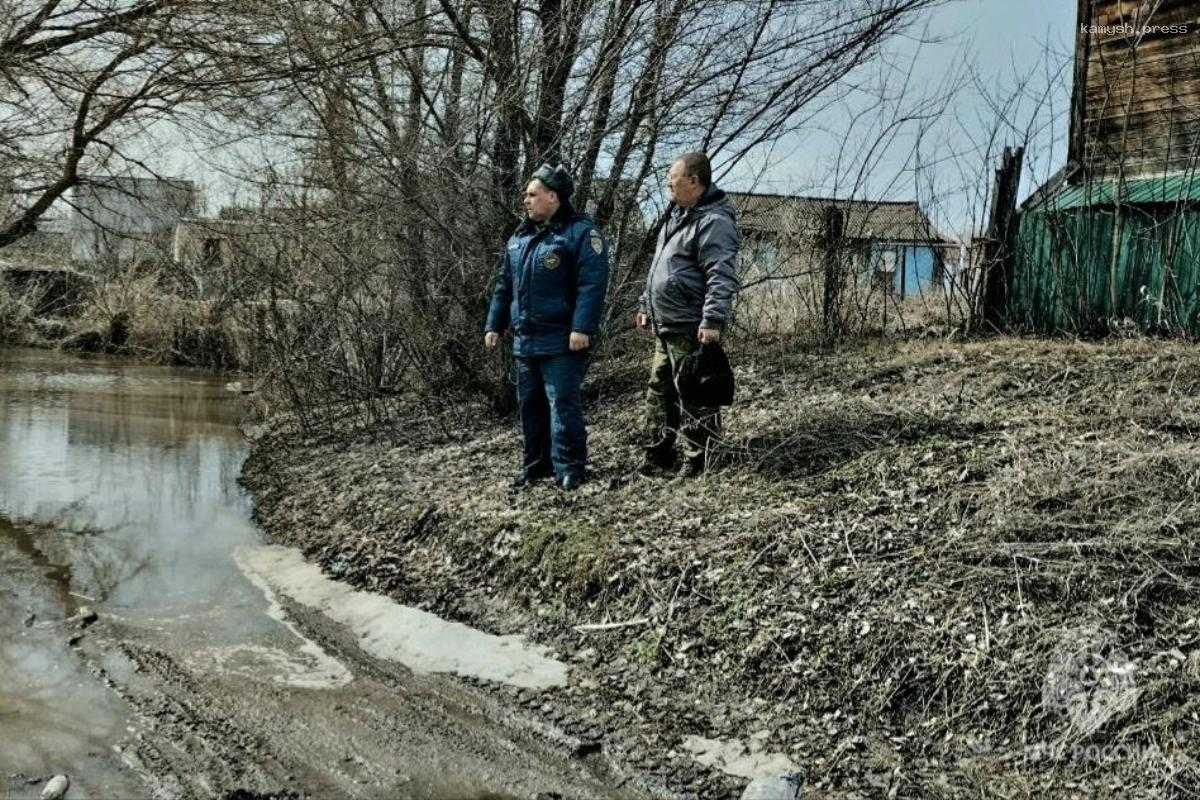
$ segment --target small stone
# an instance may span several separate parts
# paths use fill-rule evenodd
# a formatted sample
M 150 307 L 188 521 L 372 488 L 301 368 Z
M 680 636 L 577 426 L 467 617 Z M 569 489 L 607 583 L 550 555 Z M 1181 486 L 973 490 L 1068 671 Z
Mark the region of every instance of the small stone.
M 741 796 L 741 800 L 801 800 L 801 784 L 798 774 L 778 777 L 757 777 L 746 787 Z
M 42 800 L 59 800 L 65 795 L 71 783 L 66 775 L 55 775 L 46 785 L 43 789 L 40 796 Z

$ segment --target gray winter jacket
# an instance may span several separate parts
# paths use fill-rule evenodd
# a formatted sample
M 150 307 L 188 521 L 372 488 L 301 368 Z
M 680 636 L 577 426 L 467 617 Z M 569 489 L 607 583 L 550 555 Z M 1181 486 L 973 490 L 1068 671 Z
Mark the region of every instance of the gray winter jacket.
M 641 312 L 648 314 L 657 333 L 693 333 L 699 327 L 722 330 L 729 318 L 733 298 L 739 287 L 735 265 L 741 240 L 736 225 L 736 212 L 724 193 L 713 185 L 709 187 L 696 205 L 689 209 L 674 208 L 660 232 L 655 254 L 640 301 Z

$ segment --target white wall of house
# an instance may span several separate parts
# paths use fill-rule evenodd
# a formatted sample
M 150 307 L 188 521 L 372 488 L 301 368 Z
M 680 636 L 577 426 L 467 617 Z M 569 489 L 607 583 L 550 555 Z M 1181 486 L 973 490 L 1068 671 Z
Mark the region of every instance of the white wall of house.
M 171 242 L 176 224 L 194 209 L 196 198 L 194 185 L 189 181 L 123 178 L 91 178 L 73 191 L 71 223 L 71 249 L 73 259 L 82 262 L 94 262 L 108 260 L 127 261 L 146 255 L 169 257 Z

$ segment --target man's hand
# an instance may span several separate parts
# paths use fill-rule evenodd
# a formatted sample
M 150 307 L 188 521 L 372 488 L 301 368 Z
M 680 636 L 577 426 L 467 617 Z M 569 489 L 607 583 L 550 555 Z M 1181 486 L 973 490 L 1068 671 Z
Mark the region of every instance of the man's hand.
M 500 336 L 496 331 L 488 331 L 485 333 L 484 342 L 485 346 L 490 349 L 495 348 L 499 342 Z
M 642 331 L 646 331 L 650 328 L 649 322 L 649 318 L 647 314 L 642 312 L 638 312 L 635 317 L 635 323 L 637 328 Z
M 721 334 L 720 330 L 716 329 L 700 328 L 698 331 L 698 339 L 701 344 L 718 343 L 720 340 Z
M 586 334 L 575 332 L 570 333 L 569 347 L 571 351 L 578 351 L 586 349 L 590 346 L 590 337 Z

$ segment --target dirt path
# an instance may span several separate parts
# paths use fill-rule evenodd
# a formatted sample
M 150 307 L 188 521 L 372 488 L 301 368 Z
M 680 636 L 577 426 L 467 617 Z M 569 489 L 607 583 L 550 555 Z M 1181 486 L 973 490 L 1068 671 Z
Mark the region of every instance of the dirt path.
M 645 796 L 612 773 L 601 749 L 527 718 L 465 681 L 441 675 L 421 675 L 366 654 L 346 628 L 286 598 L 280 598 L 287 620 L 295 628 L 262 636 L 257 645 L 266 654 L 285 654 L 299 634 L 345 671 L 344 685 L 287 686 L 267 669 L 257 679 L 241 669 L 214 670 L 196 656 L 198 643 L 174 630 L 103 615 L 73 648 L 66 640 L 80 633 L 77 623 L 66 622 L 52 586 L 35 580 L 41 566 L 9 548 L 0 570 L 7 643 L 21 643 L 26 654 L 41 652 L 44 665 L 54 664 L 55 679 L 43 681 L 37 705 L 9 702 L 5 730 L 42 746 L 4 747 L 0 758 L 7 780 L 3 798 L 38 797 L 42 784 L 28 781 L 62 771 L 71 774 L 74 785 L 68 797 L 245 798 L 268 797 L 355 798 L 631 798 Z

